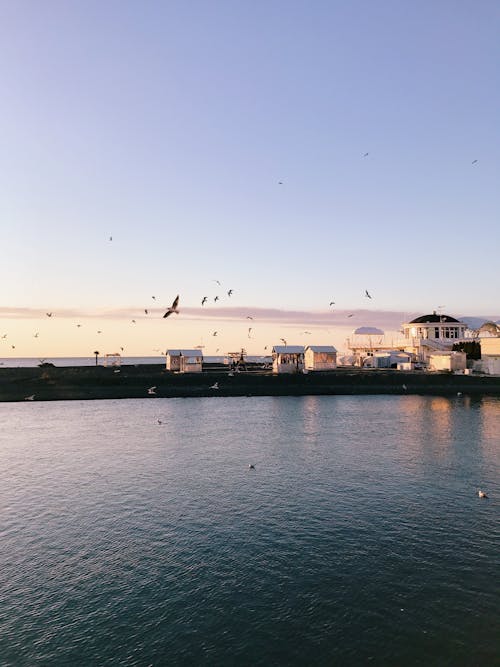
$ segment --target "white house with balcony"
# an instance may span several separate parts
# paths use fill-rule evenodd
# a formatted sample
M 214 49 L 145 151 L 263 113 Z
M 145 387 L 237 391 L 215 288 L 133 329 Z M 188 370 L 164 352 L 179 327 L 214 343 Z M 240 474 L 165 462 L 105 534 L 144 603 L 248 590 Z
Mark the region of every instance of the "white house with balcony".
M 304 362 L 305 370 L 312 371 L 325 371 L 334 370 L 337 366 L 337 351 L 335 347 L 330 345 L 309 345 L 305 347 L 304 356 Z
M 411 352 L 417 357 L 419 361 L 428 362 L 431 354 L 441 351 L 451 351 L 453 344 L 466 337 L 467 324 L 445 314 L 439 314 L 433 311 L 434 313 L 418 317 L 402 325 L 405 347 L 405 351 Z
M 284 345 L 279 346 L 274 346 L 272 350 L 273 368 L 273 373 L 277 374 L 288 373 L 298 373 L 304 370 L 304 346 Z
M 200 349 L 169 349 L 166 353 L 166 369 L 173 372 L 185 373 L 202 372 L 203 355 Z

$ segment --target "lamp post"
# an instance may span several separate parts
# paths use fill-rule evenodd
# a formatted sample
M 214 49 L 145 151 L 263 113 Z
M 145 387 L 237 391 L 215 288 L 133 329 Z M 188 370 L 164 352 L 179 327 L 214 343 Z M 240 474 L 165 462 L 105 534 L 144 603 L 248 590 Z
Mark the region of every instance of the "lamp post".
M 99 351 L 94 351 L 93 354 L 94 354 L 96 358 L 95 364 L 97 367 L 98 363 L 98 359 Z

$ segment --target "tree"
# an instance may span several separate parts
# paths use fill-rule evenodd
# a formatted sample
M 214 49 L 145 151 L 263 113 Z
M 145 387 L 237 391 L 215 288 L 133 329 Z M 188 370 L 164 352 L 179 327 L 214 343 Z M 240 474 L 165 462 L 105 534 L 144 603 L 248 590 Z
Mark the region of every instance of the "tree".
M 97 367 L 98 363 L 98 357 L 100 353 L 99 351 L 94 351 L 93 354 L 94 354 L 96 358 L 95 364 Z

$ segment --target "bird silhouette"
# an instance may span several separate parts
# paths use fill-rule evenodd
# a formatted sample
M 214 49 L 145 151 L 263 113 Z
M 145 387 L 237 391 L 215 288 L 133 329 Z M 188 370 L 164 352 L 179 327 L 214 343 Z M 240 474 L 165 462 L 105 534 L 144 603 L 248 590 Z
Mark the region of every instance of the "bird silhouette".
M 33 401 L 35 397 L 35 394 L 29 396 L 26 396 L 24 399 L 24 400 L 29 401 Z
M 369 293 L 368 290 L 365 290 L 365 297 L 372 299 L 372 297 Z
M 475 164 L 479 161 L 476 159 L 472 161 L 472 164 Z
M 232 297 L 231 296 L 233 292 L 232 288 L 231 290 L 230 288 L 227 293 L 228 297 Z
M 217 302 L 219 299 L 219 297 L 217 296 L 214 297 L 214 302 Z
M 212 385 L 211 384 L 210 389 L 214 389 L 215 390 L 219 389 L 218 383 L 217 381 Z
M 156 386 L 151 386 L 153 387 L 148 388 L 148 394 L 151 395 L 156 395 Z
M 363 157 L 367 157 L 369 154 L 367 151 L 363 156 Z
M 281 340 L 286 347 L 287 343 L 287 342 L 284 338 L 280 338 L 280 339 Z
M 335 302 L 333 301 L 332 300 L 329 304 L 330 306 L 335 305 Z
M 201 302 L 201 306 L 203 306 L 207 300 L 208 297 L 206 296 L 204 296 Z
M 215 331 L 214 331 L 212 335 L 213 336 L 217 336 L 217 333 L 219 332 Z
M 47 311 L 46 316 L 50 318 L 50 316 L 51 318 L 53 314 L 51 311 L 50 313 L 48 312 Z
M 178 306 L 179 302 L 179 295 L 177 295 L 172 304 L 168 309 L 166 313 L 163 315 L 163 319 L 168 317 L 173 313 L 179 314 Z

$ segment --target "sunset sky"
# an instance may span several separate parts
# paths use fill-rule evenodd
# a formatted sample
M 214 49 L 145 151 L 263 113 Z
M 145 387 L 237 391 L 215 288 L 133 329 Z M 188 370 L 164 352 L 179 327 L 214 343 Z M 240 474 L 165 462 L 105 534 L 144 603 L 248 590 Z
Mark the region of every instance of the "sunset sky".
M 86 356 L 97 350 L 148 356 L 166 348 L 204 346 L 205 355 L 245 347 L 251 354 L 261 354 L 285 337 L 290 344 L 332 343 L 341 349 L 355 326 L 370 325 L 395 333 L 406 319 L 438 309 L 451 315 L 499 319 L 499 221 L 500 89 L 498 85 L 500 5 L 496 0 L 352 1 L 167 1 L 0 1 L 0 182 L 1 258 L 0 356 Z M 162 319 L 165 308 L 179 293 L 181 314 Z

